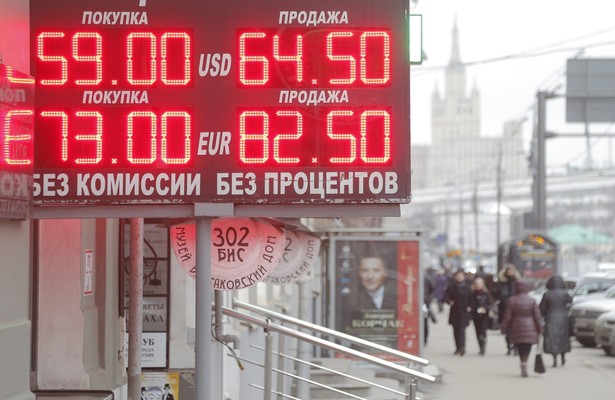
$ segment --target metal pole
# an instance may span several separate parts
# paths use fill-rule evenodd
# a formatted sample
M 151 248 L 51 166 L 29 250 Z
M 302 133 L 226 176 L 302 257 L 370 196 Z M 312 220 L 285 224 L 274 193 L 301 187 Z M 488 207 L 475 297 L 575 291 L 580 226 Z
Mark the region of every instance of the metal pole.
M 144 222 L 142 218 L 134 218 L 130 220 L 130 283 L 129 306 L 129 334 L 128 369 L 128 400 L 137 400 L 141 398 L 141 369 L 142 335 L 143 301 L 143 248 Z
M 299 283 L 299 295 L 300 299 L 299 308 L 299 319 L 306 321 L 313 321 L 312 292 L 312 279 L 310 279 Z M 312 347 L 308 342 L 298 341 L 298 358 L 304 360 L 312 360 Z M 310 386 L 304 381 L 299 380 L 296 384 L 297 389 L 296 393 L 296 397 L 302 399 L 308 399 L 310 396 Z M 310 379 L 311 377 L 311 371 L 309 366 L 301 363 L 297 367 L 297 375 L 303 378 Z M 307 332 L 305 329 L 301 331 Z
M 586 145 L 586 159 L 585 164 L 586 170 L 590 170 L 593 168 L 592 151 L 591 147 L 590 130 L 590 117 L 589 94 L 587 94 L 587 88 L 589 88 L 591 84 L 589 62 L 587 62 L 586 65 L 585 83 L 586 93 L 589 97 L 586 97 L 584 102 L 585 106 L 584 120 Z
M 474 224 L 475 244 L 474 242 L 476 254 L 480 256 L 480 244 L 479 224 L 478 203 L 478 181 L 475 182 L 472 204 L 474 217 Z
M 463 268 L 464 256 L 464 218 L 463 190 L 460 185 L 459 200 L 459 235 L 460 257 L 461 265 L 458 267 Z
M 496 226 L 496 240 L 495 253 L 496 255 L 501 241 L 501 214 L 502 192 L 502 143 L 500 142 L 498 154 L 497 175 L 497 179 L 496 183 L 497 189 L 497 203 Z
M 536 220 L 536 228 L 540 231 L 545 231 L 546 227 L 546 141 L 546 100 L 549 93 L 543 92 L 537 92 L 538 105 L 537 110 L 537 140 L 536 144 L 537 148 L 536 183 L 536 189 L 534 209 Z
M 286 370 L 285 366 L 286 360 L 285 356 L 286 350 L 286 343 L 284 335 L 278 335 L 278 351 L 277 368 L 282 371 Z M 279 400 L 283 400 L 284 398 L 281 394 L 285 392 L 284 387 L 284 374 L 278 374 L 276 378 L 277 380 L 277 389 L 278 395 L 275 397 Z
M 408 393 L 407 398 L 410 400 L 416 400 L 417 390 L 417 379 L 415 378 L 413 378 L 408 386 Z
M 263 383 L 264 391 L 264 400 L 271 400 L 272 376 L 272 345 L 273 337 L 270 331 L 267 328 L 266 330 L 264 362 L 264 385 Z
M 199 400 L 209 399 L 214 400 L 221 400 L 222 396 L 213 394 L 220 392 L 219 387 L 222 382 L 212 382 L 212 378 L 214 345 L 211 340 L 212 318 L 212 294 L 213 290 L 211 284 L 211 217 L 201 217 L 196 220 L 197 235 L 196 258 L 197 271 L 196 276 L 196 329 L 195 338 L 196 342 L 195 357 L 195 398 Z

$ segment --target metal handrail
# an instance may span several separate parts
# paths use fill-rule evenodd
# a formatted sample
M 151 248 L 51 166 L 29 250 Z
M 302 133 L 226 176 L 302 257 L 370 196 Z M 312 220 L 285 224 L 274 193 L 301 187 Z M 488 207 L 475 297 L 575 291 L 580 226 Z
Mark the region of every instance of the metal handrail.
M 272 390 L 271 393 L 286 398 L 293 400 L 302 400 L 293 396 L 288 395 L 281 392 Z M 249 386 L 262 390 L 264 390 L 264 388 L 265 387 L 254 384 L 249 384 Z
M 273 371 L 313 385 L 322 388 L 338 393 L 356 400 L 369 400 L 364 398 L 324 384 L 290 373 L 276 368 L 272 368 Z M 228 354 L 228 356 L 241 361 L 264 368 L 265 365 L 236 355 Z M 291 396 L 285 395 L 278 391 L 270 389 L 270 393 L 274 394 L 278 394 L 282 395 L 286 397 L 293 397 Z M 264 391 L 266 391 L 265 387 L 257 386 L 259 385 L 250 384 L 251 386 L 256 387 Z
M 281 354 L 276 352 L 273 352 L 274 355 L 278 355 L 293 361 L 304 364 L 317 369 L 333 373 L 333 374 L 375 387 L 395 394 L 404 396 L 406 393 L 369 381 L 365 379 L 354 376 L 329 368 L 307 361 L 285 354 Z M 266 350 L 262 347 L 253 345 L 251 347 L 261 350 Z
M 347 341 L 358 346 L 375 350 L 416 363 L 423 365 L 427 365 L 429 361 L 423 358 L 419 357 L 375 343 L 350 335 L 324 327 L 292 317 L 264 308 L 247 303 L 234 298 L 233 306 L 257 313 L 269 318 L 292 324 L 309 330 Z
M 97 396 L 114 399 L 115 395 L 112 390 L 78 389 L 44 389 L 38 388 L 31 391 L 38 397 L 41 396 L 56 397 L 64 399 L 72 397 L 82 396 L 81 397 L 90 395 L 93 396 Z
M 434 382 L 436 378 L 430 375 L 417 371 L 411 369 L 360 351 L 337 344 L 314 336 L 273 323 L 269 321 L 264 321 L 250 315 L 226 307 L 222 307 L 223 313 L 231 317 L 239 319 L 254 325 L 262 327 L 268 330 L 280 333 L 284 335 L 326 348 L 340 354 L 360 359 L 369 363 L 420 379 L 431 382 Z

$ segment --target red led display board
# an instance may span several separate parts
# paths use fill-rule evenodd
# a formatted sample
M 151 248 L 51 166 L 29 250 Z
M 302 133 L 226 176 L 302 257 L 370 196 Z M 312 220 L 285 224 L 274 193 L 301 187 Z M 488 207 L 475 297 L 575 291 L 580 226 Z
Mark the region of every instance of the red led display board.
M 40 205 L 77 204 L 183 204 L 207 202 L 254 204 L 400 203 L 410 201 L 410 146 L 408 36 L 408 5 L 406 0 L 237 0 L 229 1 L 207 0 L 31 0 L 32 70 L 36 80 L 34 175 L 34 201 Z
M 33 118 L 34 78 L 18 71 L 7 65 L 0 63 L 0 218 L 20 219 L 29 217 L 31 213 L 32 195 L 33 153 Z

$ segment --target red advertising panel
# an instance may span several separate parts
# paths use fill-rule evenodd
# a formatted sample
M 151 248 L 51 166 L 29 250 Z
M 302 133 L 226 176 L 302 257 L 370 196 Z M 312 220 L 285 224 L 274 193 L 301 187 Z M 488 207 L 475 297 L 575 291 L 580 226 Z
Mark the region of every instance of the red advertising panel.
M 16 71 L 9 66 L 0 63 L 0 218 L 26 218 L 30 216 L 32 199 L 33 149 L 33 107 L 34 81 L 31 77 Z
M 334 237 L 332 241 L 329 260 L 333 263 L 335 274 L 333 278 L 332 297 L 335 301 L 333 328 L 351 335 L 415 355 L 419 355 L 422 335 L 420 325 L 422 301 L 420 295 L 420 254 L 418 241 L 396 238 Z
M 408 2 L 404 0 L 176 0 L 172 1 L 132 0 L 31 0 L 32 71 L 37 79 L 35 124 L 38 138 L 35 154 L 35 202 L 40 205 L 219 202 L 256 204 L 355 203 L 407 203 L 410 199 L 410 147 L 408 37 Z

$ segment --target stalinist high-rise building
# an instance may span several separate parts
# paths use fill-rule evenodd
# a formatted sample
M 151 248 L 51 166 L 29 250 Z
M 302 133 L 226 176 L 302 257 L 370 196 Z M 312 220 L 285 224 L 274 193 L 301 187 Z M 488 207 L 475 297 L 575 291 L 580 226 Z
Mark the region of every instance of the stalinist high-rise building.
M 450 60 L 445 72 L 444 89 L 441 93 L 436 83 L 431 100 L 431 147 L 418 146 L 413 149 L 413 188 L 430 187 L 455 186 L 472 183 L 487 182 L 495 182 L 499 161 L 498 157 L 501 149 L 501 166 L 504 179 L 512 179 L 527 176 L 528 167 L 523 148 L 521 125 L 517 122 L 504 123 L 502 136 L 481 137 L 481 97 L 475 80 L 472 84 L 472 88 L 468 91 L 466 69 L 461 59 L 457 23 L 455 19 L 452 35 L 452 46 Z M 428 166 L 425 171 L 421 171 L 424 165 Z

